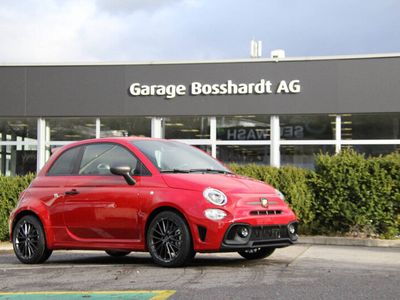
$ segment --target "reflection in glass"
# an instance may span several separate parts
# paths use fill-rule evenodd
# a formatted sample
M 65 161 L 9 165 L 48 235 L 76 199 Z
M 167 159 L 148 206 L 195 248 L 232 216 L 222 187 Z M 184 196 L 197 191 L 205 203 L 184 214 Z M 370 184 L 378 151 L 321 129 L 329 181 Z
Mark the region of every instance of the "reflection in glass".
M 281 155 L 281 165 L 294 165 L 298 167 L 306 168 L 310 169 L 314 169 L 315 165 L 315 155 L 321 153 L 333 155 L 335 152 L 335 146 L 331 145 L 281 145 L 280 151 Z
M 352 139 L 400 139 L 400 113 L 388 113 L 386 114 L 346 114 L 342 115 L 342 129 L 341 127 L 342 134 L 342 138 L 347 140 Z
M 5 141 L 24 141 L 35 140 L 37 137 L 37 119 L 30 118 L 6 119 L 0 119 L 0 140 Z
M 228 163 L 235 163 L 242 164 L 253 163 L 269 165 L 270 163 L 270 145 L 250 145 L 252 146 L 244 145 L 221 145 L 217 147 L 217 159 L 223 162 Z
M 50 141 L 71 141 L 95 138 L 96 134 L 96 122 L 95 118 L 49 118 L 51 119 L 46 119 L 47 125 L 50 129 Z
M 226 116 L 217 118 L 217 140 L 270 140 L 270 116 L 258 116 L 252 115 L 242 116 L 238 116 Z
M 138 136 L 151 137 L 151 117 L 124 117 L 122 118 L 101 118 L 101 137 L 113 137 L 134 136 Z
M 281 139 L 286 140 L 321 140 L 335 139 L 335 127 L 336 115 L 287 115 L 285 116 L 280 116 L 280 121 Z
M 0 146 L 0 174 L 8 176 L 22 175 L 26 175 L 28 173 L 32 173 L 36 172 L 37 151 L 35 150 L 37 149 L 35 145 L 31 145 L 27 146 Z
M 168 117 L 164 119 L 165 134 L 165 138 L 170 139 L 210 139 L 210 123 L 208 117 Z
M 400 151 L 400 145 L 345 145 L 347 146 L 342 146 L 342 149 L 354 149 L 356 152 L 365 154 L 366 157 L 372 156 L 376 156 L 389 154 L 398 151 Z

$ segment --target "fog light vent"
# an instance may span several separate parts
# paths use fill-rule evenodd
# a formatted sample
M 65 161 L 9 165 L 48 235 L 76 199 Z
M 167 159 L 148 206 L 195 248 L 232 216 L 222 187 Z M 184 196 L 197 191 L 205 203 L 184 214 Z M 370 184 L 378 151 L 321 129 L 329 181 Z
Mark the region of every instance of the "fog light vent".
M 198 229 L 200 240 L 204 242 L 206 238 L 207 230 L 205 227 L 198 225 Z

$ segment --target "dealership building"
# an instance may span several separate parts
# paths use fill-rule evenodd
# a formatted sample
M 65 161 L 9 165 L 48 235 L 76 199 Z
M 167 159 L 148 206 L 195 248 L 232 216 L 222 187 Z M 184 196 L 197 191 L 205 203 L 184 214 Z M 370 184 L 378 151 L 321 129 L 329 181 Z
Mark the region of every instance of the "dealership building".
M 359 152 L 374 156 L 389 153 L 400 149 L 400 54 L 294 58 L 253 59 L 224 61 L 122 64 L 0 65 L 0 174 L 11 175 L 35 172 L 46 162 L 53 148 L 78 140 L 92 138 L 130 136 L 144 136 L 179 140 L 203 149 L 223 162 L 252 163 L 277 166 L 292 165 L 309 168 L 314 167 L 314 155 L 320 152 L 334 154 L 345 148 L 352 148 Z

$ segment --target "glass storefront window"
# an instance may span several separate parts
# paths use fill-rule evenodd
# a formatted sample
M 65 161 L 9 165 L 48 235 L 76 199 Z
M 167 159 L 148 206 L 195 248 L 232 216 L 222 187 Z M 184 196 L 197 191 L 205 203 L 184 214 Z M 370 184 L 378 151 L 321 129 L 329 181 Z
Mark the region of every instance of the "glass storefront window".
M 164 120 L 165 138 L 170 139 L 210 139 L 210 122 L 208 117 L 166 117 Z
M 281 165 L 293 165 L 304 168 L 314 169 L 315 159 L 315 155 L 321 153 L 327 153 L 331 155 L 335 154 L 335 146 L 331 145 L 281 145 L 280 149 L 281 159 Z
M 138 136 L 151 137 L 151 117 L 124 117 L 122 118 L 101 118 L 101 137 L 113 137 L 134 136 Z
M 253 163 L 269 165 L 270 163 L 270 145 L 221 145 L 217 147 L 217 159 L 225 163 L 235 163 L 242 164 Z
M 47 125 L 50 129 L 50 134 L 49 141 L 71 141 L 87 139 L 94 138 L 96 137 L 96 118 L 50 118 L 46 119 Z
M 217 140 L 233 140 L 231 141 L 240 140 L 270 140 L 270 117 L 266 115 L 262 116 L 251 115 L 243 116 L 237 115 L 239 116 L 226 116 L 217 118 Z
M 8 176 L 23 175 L 36 172 L 37 152 L 37 147 L 34 145 L 21 145 L 17 146 L 0 146 L 0 174 Z
M 388 113 L 384 114 L 346 114 L 342 115 L 342 125 L 341 129 L 342 139 L 348 140 L 355 139 L 400 139 L 400 113 Z
M 366 157 L 372 156 L 376 156 L 389 154 L 398 151 L 400 151 L 400 145 L 345 145 L 347 146 L 342 146 L 342 149 L 354 149 L 356 152 L 365 154 Z
M 0 118 L 0 141 L 24 141 L 35 140 L 37 137 L 37 118 L 28 118 L 8 119 L 4 119 Z
M 281 140 L 328 140 L 335 139 L 335 121 L 336 117 L 333 115 L 286 115 L 280 116 L 280 120 Z

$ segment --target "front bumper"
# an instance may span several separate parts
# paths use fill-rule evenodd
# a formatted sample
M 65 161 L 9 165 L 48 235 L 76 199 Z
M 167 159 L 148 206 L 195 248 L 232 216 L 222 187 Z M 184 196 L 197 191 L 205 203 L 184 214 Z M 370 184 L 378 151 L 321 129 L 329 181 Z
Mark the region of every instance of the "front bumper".
M 289 224 L 279 225 L 248 226 L 248 224 L 240 223 L 234 223 L 229 227 L 224 236 L 221 247 L 221 251 L 232 251 L 255 248 L 262 247 L 271 247 L 278 248 L 290 246 L 296 242 L 298 238 L 298 222 L 291 222 Z M 244 228 L 247 235 L 245 236 L 241 235 Z

